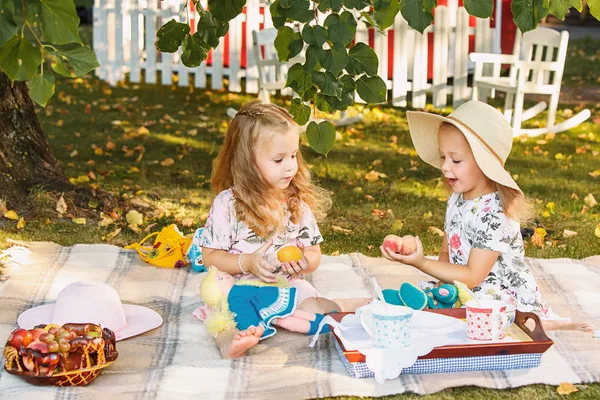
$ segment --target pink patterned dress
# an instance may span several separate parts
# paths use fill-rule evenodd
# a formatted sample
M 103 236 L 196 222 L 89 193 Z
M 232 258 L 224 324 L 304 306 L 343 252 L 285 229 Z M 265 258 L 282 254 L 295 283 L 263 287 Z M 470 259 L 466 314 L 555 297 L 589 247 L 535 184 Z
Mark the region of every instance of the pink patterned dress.
M 232 190 L 228 189 L 219 193 L 213 201 L 202 235 L 194 238 L 193 246 L 205 247 L 224 250 L 231 254 L 250 253 L 254 252 L 267 241 L 256 234 L 245 222 L 238 220 L 235 210 L 235 196 Z M 306 247 L 320 244 L 323 240 L 314 216 L 308 205 L 302 204 L 302 216 L 299 222 L 295 224 L 291 221 L 288 212 L 284 232 L 273 237 L 273 245 L 266 251 L 266 258 L 271 262 L 276 262 L 276 252 L 282 247 L 289 245 L 297 245 L 301 243 Z M 307 297 L 318 297 L 318 292 L 311 284 L 301 279 L 292 279 L 289 286 L 297 288 L 298 296 L 298 304 Z M 254 279 L 252 275 L 240 275 L 235 278 Z

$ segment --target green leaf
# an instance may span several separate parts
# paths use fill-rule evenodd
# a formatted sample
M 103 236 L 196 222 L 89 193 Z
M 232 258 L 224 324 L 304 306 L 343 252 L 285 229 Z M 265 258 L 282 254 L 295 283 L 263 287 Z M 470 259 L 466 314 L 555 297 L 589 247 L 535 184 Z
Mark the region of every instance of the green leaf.
M 333 96 L 328 96 L 318 93 L 316 97 L 315 104 L 320 110 L 328 112 L 343 111 L 345 110 L 354 103 L 354 93 L 357 86 L 351 76 L 345 75 L 338 80 L 342 85 L 342 91 L 341 100 Z
M 293 0 L 280 0 L 280 3 L 281 7 L 288 9 L 291 8 L 292 4 L 295 1 Z
M 59 0 L 41 0 L 41 18 L 45 40 L 53 44 L 60 45 L 72 43 L 82 43 L 78 32 L 79 19 L 73 1 Z
M 341 99 L 342 91 L 343 88 L 341 84 L 336 78 L 335 76 L 330 73 L 317 72 L 313 75 L 312 79 L 314 83 L 320 90 L 322 94 L 330 96 L 334 96 L 339 99 Z
M 577 8 L 576 9 L 581 12 L 582 10 L 582 0 L 549 0 L 549 13 L 555 16 L 560 20 L 564 20 L 565 16 L 569 11 L 571 7 Z
M 322 12 L 326 12 L 327 10 L 331 10 L 335 12 L 339 12 L 342 6 L 342 0 L 321 0 L 319 3 L 318 9 Z
M 600 0 L 587 0 L 587 4 L 590 10 L 590 13 L 598 20 L 600 20 Z
M 363 10 L 364 8 L 368 7 L 372 6 L 371 5 L 370 1 L 366 0 L 343 0 L 344 6 L 349 9 Z
M 173 53 L 177 51 L 183 40 L 189 33 L 191 27 L 187 24 L 177 22 L 174 18 L 170 20 L 157 31 L 157 41 L 154 43 L 157 49 L 164 52 Z
M 17 31 L 17 26 L 14 20 L 14 4 L 13 0 L 0 0 L 0 47 L 13 36 L 14 36 Z
M 208 8 L 213 15 L 217 20 L 224 21 L 229 21 L 241 14 L 244 6 L 246 2 L 245 0 L 208 0 Z
M 359 14 L 364 18 L 365 25 L 367 25 L 367 27 L 376 27 L 377 25 L 377 23 L 373 20 L 371 15 L 369 12 L 363 11 Z
M 41 14 L 41 4 L 40 0 L 29 0 L 25 1 L 25 14 L 26 18 L 30 21 L 38 21 L 39 18 Z
M 80 77 L 100 66 L 97 60 L 95 53 L 87 46 L 80 46 L 64 48 L 62 47 L 57 48 L 57 62 L 52 66 L 54 71 L 64 76 L 71 77 Z
M 537 26 L 538 22 L 548 14 L 548 0 L 512 0 L 511 5 L 511 10 L 513 14 L 513 20 L 514 22 L 522 33 L 535 29 Z
M 304 43 L 299 32 L 293 32 L 293 29 L 287 26 L 283 26 L 278 29 L 277 37 L 274 42 L 274 45 L 277 51 L 279 61 L 287 61 L 299 54 L 302 50 Z
M 494 5 L 492 0 L 464 0 L 464 6 L 466 10 L 470 15 L 475 16 L 481 18 L 488 18 L 492 17 L 493 9 Z
M 291 66 L 288 72 L 288 75 L 286 83 L 286 87 L 292 88 L 295 92 L 301 96 L 314 85 L 311 76 L 306 72 L 301 64 L 298 63 Z
M 322 66 L 329 72 L 336 77 L 338 76 L 348 63 L 349 57 L 345 47 L 341 43 L 337 42 L 331 49 L 325 51 L 326 57 L 324 61 Z
M 6 42 L 0 49 L 0 69 L 12 80 L 17 80 L 24 81 L 28 80 L 36 74 L 42 61 L 42 57 L 39 48 L 34 47 L 27 39 L 17 35 L 15 35 Z
M 361 75 L 363 72 L 370 76 L 376 75 L 378 70 L 378 57 L 372 48 L 366 44 L 359 42 L 350 49 L 349 54 L 349 62 L 345 69 L 349 74 L 356 75 Z
M 287 19 L 288 9 L 281 6 L 280 0 L 276 0 L 269 8 L 271 14 L 271 18 L 274 26 L 277 29 L 284 25 Z
M 201 18 L 198 22 L 197 27 L 198 38 L 210 47 L 215 48 L 220 44 L 219 38 L 227 33 L 229 26 L 228 22 L 223 22 L 216 20 L 210 12 L 206 11 L 201 14 Z
M 315 25 L 314 27 L 309 25 L 305 25 L 302 31 L 302 37 L 303 41 L 310 45 L 313 45 L 319 48 L 321 48 L 323 44 L 327 41 L 328 37 L 327 36 L 327 30 L 323 27 L 319 25 Z
M 437 6 L 437 0 L 423 0 L 423 10 L 428 13 L 432 13 L 434 8 Z
M 311 112 L 310 106 L 303 103 L 301 99 L 296 98 L 292 100 L 291 105 L 289 111 L 293 117 L 294 121 L 300 126 L 304 125 L 308 122 L 310 118 Z
M 306 90 L 302 95 L 302 100 L 305 101 L 311 101 L 317 92 L 318 89 L 314 86 L 312 86 Z
M 329 39 L 335 43 L 340 43 L 345 46 L 352 42 L 355 36 L 357 23 L 353 15 L 350 12 L 346 11 L 340 15 L 333 13 L 328 16 L 324 22 L 324 25 L 327 29 Z
M 357 85 L 357 91 L 362 100 L 368 103 L 373 104 L 382 103 L 386 101 L 387 89 L 385 82 L 378 76 L 369 77 L 362 75 L 364 76 L 360 77 L 356 83 Z
M 320 154 L 327 155 L 335 143 L 336 135 L 334 126 L 328 121 L 324 121 L 318 124 L 313 121 L 307 127 L 306 133 L 309 144 L 312 149 Z
M 315 18 L 315 12 L 311 8 L 309 0 L 295 0 L 292 5 L 287 15 L 287 18 L 296 21 L 303 23 L 309 22 Z
M 55 87 L 55 80 L 54 76 L 50 71 L 46 71 L 42 76 L 42 74 L 36 75 L 27 82 L 29 89 L 29 93 L 31 98 L 38 104 L 45 107 L 49 99 L 53 96 Z
M 188 67 L 193 68 L 198 66 L 208 57 L 208 53 L 210 50 L 210 46 L 202 41 L 198 32 L 193 35 L 188 35 L 183 39 L 182 48 L 182 52 L 181 59 L 183 64 Z
M 428 26 L 432 24 L 433 18 L 431 12 L 424 11 L 424 7 L 423 0 L 403 0 L 401 6 L 401 11 L 402 15 L 406 20 L 411 27 L 417 30 L 422 33 Z
M 318 58 L 318 52 L 323 50 L 321 50 L 312 45 L 309 45 L 305 53 L 305 58 L 306 56 L 305 62 L 303 66 L 306 72 L 310 73 L 313 71 L 318 71 L 322 68 Z
M 392 26 L 394 22 L 394 20 L 400 9 L 400 5 L 398 0 L 375 0 L 374 3 L 374 11 L 373 18 L 380 30 L 384 30 Z

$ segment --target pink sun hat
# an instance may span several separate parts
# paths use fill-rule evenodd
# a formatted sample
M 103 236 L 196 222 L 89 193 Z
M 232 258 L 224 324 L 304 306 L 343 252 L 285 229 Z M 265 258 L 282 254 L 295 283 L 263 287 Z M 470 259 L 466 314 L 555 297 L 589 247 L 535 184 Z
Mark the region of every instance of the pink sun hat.
M 59 292 L 55 303 L 47 304 L 31 308 L 20 314 L 17 322 L 20 328 L 31 329 L 40 324 L 53 324 L 62 325 L 68 323 L 94 323 L 110 329 L 114 332 L 117 341 L 138 335 L 156 328 L 162 325 L 164 319 L 155 311 L 146 307 L 121 303 L 120 298 L 115 289 L 102 282 L 78 281 L 67 286 Z

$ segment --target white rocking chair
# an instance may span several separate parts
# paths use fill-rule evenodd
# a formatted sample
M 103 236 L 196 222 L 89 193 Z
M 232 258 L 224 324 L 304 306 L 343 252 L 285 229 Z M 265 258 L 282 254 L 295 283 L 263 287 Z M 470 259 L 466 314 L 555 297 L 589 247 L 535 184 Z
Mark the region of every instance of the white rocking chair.
M 287 72 L 292 65 L 299 62 L 304 62 L 304 57 L 302 53 L 286 62 L 279 61 L 277 51 L 274 44 L 277 34 L 277 29 L 273 28 L 269 28 L 258 31 L 252 31 L 253 47 L 253 52 L 258 72 L 259 97 L 261 101 L 266 103 L 270 102 L 270 93 L 279 90 L 285 92 L 286 90 L 291 93 L 291 89 L 285 89 L 284 90 L 287 78 Z M 340 118 L 336 120 L 330 120 L 335 126 L 345 126 L 358 122 L 363 119 L 361 114 L 353 117 L 346 117 L 344 112 L 342 112 Z M 233 118 L 237 111 L 231 108 L 227 110 L 228 117 Z
M 559 32 L 552 29 L 540 27 L 521 36 L 518 31 L 516 38 L 512 55 L 484 53 L 471 53 L 470 58 L 475 64 L 473 80 L 472 99 L 477 100 L 481 97 L 480 89 L 489 89 L 493 98 L 496 91 L 506 92 L 504 111 L 506 118 L 512 123 L 514 135 L 526 134 L 532 136 L 548 133 L 557 133 L 573 128 L 589 118 L 591 114 L 589 110 L 584 110 L 559 124 L 555 124 L 555 120 L 567 50 L 569 36 L 567 31 Z M 546 128 L 530 129 L 521 129 L 521 123 L 543 112 L 548 106 L 548 113 Z M 541 94 L 550 96 L 549 105 L 542 101 L 529 109 L 523 110 L 524 94 Z M 509 76 L 500 76 L 502 64 L 510 64 Z M 481 101 L 486 101 L 486 97 L 482 97 Z M 487 74 L 490 70 L 492 75 Z

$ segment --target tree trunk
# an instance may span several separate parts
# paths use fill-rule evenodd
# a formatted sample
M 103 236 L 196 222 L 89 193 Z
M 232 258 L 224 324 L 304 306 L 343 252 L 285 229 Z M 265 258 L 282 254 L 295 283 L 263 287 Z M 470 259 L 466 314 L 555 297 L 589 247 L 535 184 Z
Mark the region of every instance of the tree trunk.
M 9 208 L 24 208 L 27 204 L 27 197 L 30 190 L 37 185 L 50 185 L 54 189 L 65 188 L 71 185 L 62 172 L 43 133 L 36 115 L 33 102 L 29 96 L 28 88 L 25 82 L 12 82 L 0 69 L 0 197 L 6 199 Z

